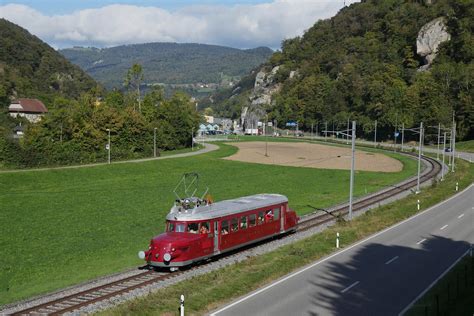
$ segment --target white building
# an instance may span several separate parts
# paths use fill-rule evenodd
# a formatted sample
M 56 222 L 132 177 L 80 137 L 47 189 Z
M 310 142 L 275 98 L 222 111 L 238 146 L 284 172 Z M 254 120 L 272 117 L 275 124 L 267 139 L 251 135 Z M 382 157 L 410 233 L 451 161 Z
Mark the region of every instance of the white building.
M 29 122 L 35 123 L 39 121 L 44 114 L 48 112 L 48 111 L 44 104 L 40 101 L 36 99 L 20 98 L 17 100 L 12 102 L 9 107 L 9 115 L 15 118 L 19 116 L 20 117 L 25 117 Z

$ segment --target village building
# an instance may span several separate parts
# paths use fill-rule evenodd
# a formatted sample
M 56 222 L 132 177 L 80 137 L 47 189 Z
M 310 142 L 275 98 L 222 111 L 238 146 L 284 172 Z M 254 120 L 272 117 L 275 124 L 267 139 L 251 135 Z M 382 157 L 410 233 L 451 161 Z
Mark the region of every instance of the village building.
M 22 117 L 26 118 L 29 122 L 35 123 L 41 120 L 41 118 L 44 114 L 48 112 L 46 106 L 39 100 L 35 99 L 23 98 L 19 98 L 11 103 L 9 107 L 9 115 L 15 118 L 18 117 Z

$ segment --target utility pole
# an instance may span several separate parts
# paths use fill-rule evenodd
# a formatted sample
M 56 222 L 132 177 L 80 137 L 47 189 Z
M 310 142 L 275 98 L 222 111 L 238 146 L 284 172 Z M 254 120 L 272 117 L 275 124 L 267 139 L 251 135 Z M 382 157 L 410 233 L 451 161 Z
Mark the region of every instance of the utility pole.
M 314 123 L 311 123 L 311 134 L 310 137 L 312 141 L 313 139 L 313 127 Z
M 438 134 L 437 149 L 437 158 L 436 158 L 439 162 L 439 158 L 440 142 L 440 138 L 441 134 L 440 136 L 441 132 L 440 134 L 441 129 L 441 125 L 439 122 L 438 127 Z M 443 150 L 444 152 L 444 149 Z
M 421 150 L 423 139 L 423 122 L 420 123 L 419 134 L 420 134 L 419 139 L 419 144 L 418 163 L 418 167 L 417 184 L 417 188 L 416 193 L 418 194 L 420 191 L 420 179 L 421 161 Z
M 155 126 L 154 131 L 154 157 L 156 158 L 157 153 L 156 148 L 156 132 L 157 128 Z
M 112 163 L 111 162 L 111 142 L 110 129 L 106 129 L 106 130 L 108 133 L 108 147 L 107 145 L 108 153 L 108 164 Z
M 374 147 L 376 147 L 377 143 L 377 120 L 375 120 L 375 126 L 374 141 Z
M 192 152 L 194 149 L 194 128 L 192 128 L 191 138 Z
M 353 192 L 354 175 L 355 161 L 355 151 L 356 125 L 356 121 L 352 121 L 352 155 L 351 164 L 350 185 L 350 189 L 349 210 L 349 219 L 352 220 L 352 212 Z
M 268 139 L 266 131 L 266 127 L 268 124 L 268 114 L 266 115 L 266 119 L 265 126 L 266 124 L 264 131 L 265 129 L 265 157 L 268 157 Z

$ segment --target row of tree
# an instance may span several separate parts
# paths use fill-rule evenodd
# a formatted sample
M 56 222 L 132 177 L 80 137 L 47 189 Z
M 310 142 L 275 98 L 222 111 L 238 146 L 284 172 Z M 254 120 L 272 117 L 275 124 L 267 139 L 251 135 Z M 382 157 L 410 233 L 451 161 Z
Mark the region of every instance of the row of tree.
M 143 99 L 137 98 L 136 92 L 125 93 L 118 91 L 108 92 L 103 98 L 100 93 L 93 91 L 83 94 L 77 101 L 58 97 L 49 107 L 49 113 L 37 124 L 28 124 L 24 119 L 14 120 L 7 117 L 6 113 L 0 114 L 0 134 L 0 163 L 12 167 L 26 167 L 77 164 L 106 161 L 108 154 L 106 148 L 109 129 L 111 136 L 111 154 L 114 159 L 126 159 L 152 156 L 154 151 L 154 138 L 156 134 L 156 143 L 159 150 L 170 150 L 191 146 L 191 133 L 198 128 L 200 117 L 189 97 L 185 94 L 177 93 L 166 100 L 161 89 L 157 88 L 148 92 Z M 18 140 L 12 138 L 13 126 L 21 123 L 25 128 L 24 137 Z

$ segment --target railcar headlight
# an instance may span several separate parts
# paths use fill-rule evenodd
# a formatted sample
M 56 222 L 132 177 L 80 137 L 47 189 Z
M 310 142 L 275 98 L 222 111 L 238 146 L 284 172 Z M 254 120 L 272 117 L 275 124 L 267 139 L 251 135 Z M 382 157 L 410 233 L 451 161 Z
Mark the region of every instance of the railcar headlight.
M 173 252 L 177 249 L 174 248 L 172 248 L 171 251 Z
M 141 259 L 145 259 L 145 252 L 143 251 L 139 251 L 138 253 L 138 257 Z
M 171 260 L 171 255 L 169 253 L 165 253 L 163 257 L 164 261 L 168 261 L 167 262 Z

